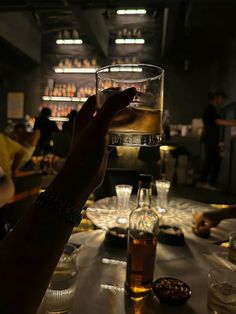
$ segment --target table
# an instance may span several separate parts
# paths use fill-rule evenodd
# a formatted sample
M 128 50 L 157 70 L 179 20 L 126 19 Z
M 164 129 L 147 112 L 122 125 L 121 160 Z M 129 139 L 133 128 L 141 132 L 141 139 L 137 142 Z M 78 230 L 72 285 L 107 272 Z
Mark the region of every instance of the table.
M 108 246 L 104 242 L 105 234 L 105 230 L 98 230 L 74 234 L 70 238 L 70 242 L 84 244 L 78 255 L 78 277 L 76 293 L 73 306 L 73 314 L 164 314 L 207 314 L 207 275 L 210 267 L 212 267 L 207 261 L 204 254 L 216 251 L 222 251 L 226 250 L 217 246 L 212 242 L 217 239 L 226 239 L 229 232 L 235 229 L 236 220 L 230 220 L 222 222 L 212 233 L 209 239 L 197 238 L 185 224 L 190 219 L 191 225 L 191 208 L 198 207 L 204 210 L 209 209 L 208 205 L 194 202 L 182 199 L 172 199 L 170 202 L 171 207 L 169 213 L 170 219 L 175 220 L 178 216 L 178 224 L 183 225 L 185 234 L 186 242 L 185 246 L 177 247 L 159 244 L 157 246 L 157 257 L 154 278 L 159 278 L 163 276 L 172 276 L 183 280 L 191 287 L 192 295 L 186 305 L 180 306 L 172 306 L 164 304 L 160 304 L 155 297 L 151 295 L 143 301 L 138 303 L 133 302 L 124 292 L 124 287 L 126 264 L 126 249 Z M 109 198 L 98 201 L 95 205 L 104 208 L 114 205 L 114 198 Z

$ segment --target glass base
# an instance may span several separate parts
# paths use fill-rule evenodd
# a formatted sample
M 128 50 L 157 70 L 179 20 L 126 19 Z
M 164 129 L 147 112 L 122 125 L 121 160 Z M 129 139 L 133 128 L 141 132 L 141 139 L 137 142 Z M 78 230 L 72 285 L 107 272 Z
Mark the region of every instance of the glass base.
M 125 217 L 118 217 L 116 221 L 118 225 L 127 226 L 128 224 L 128 219 Z
M 138 147 L 143 146 L 147 147 L 158 146 L 161 144 L 161 139 L 162 141 L 161 135 L 145 134 L 122 133 L 121 133 L 109 133 L 108 136 L 108 145 L 111 146 L 125 146 Z

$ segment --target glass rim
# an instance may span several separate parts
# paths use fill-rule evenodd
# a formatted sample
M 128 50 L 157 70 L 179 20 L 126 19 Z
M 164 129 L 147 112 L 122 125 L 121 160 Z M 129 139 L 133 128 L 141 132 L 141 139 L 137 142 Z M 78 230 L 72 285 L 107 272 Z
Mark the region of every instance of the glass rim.
M 124 184 L 117 184 L 116 186 L 115 184 L 115 189 L 116 187 L 123 188 L 129 188 L 129 189 L 134 187 L 132 185 Z
M 127 64 L 121 63 L 123 64 L 106 65 L 108 66 L 101 67 L 97 69 L 95 73 L 96 77 L 99 77 L 99 74 L 102 73 L 107 73 L 104 70 L 112 68 L 123 67 L 129 67 L 134 68 L 141 67 L 152 68 L 157 70 L 161 73 L 151 77 L 152 81 L 153 80 L 157 79 L 164 75 L 165 71 L 164 69 L 160 67 L 155 65 L 142 63 L 132 64 Z M 138 72 L 133 72 L 136 73 L 140 73 Z M 112 73 L 116 73 L 118 72 L 114 72 Z
M 156 183 L 161 182 L 162 183 L 166 182 L 164 183 L 169 182 L 167 183 L 171 182 L 170 183 L 172 182 L 169 180 L 163 179 L 159 179 L 161 180 L 155 180 Z
M 211 268 L 208 273 L 208 277 L 211 278 L 209 277 L 213 278 L 216 283 L 220 283 L 222 281 L 217 280 L 216 276 L 218 275 L 215 273 L 234 273 L 236 276 L 236 272 L 230 269 L 221 267 L 216 267 L 218 268 Z

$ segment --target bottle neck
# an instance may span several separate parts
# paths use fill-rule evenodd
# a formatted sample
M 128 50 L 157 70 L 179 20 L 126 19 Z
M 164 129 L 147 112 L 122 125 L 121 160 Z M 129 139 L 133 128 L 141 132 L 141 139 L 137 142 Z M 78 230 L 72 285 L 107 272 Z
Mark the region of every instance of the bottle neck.
M 139 187 L 138 196 L 138 207 L 151 207 L 151 188 L 149 187 L 150 188 L 145 188 L 141 187 L 140 189 Z

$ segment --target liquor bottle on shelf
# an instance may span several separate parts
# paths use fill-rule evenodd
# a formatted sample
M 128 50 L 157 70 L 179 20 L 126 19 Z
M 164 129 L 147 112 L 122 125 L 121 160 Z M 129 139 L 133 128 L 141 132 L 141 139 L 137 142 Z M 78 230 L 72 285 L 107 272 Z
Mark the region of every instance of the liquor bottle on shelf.
M 63 68 L 64 67 L 64 63 L 63 60 L 60 60 L 59 64 L 58 62 L 58 67 Z
M 142 33 L 141 30 L 138 30 L 136 36 L 136 38 L 141 38 L 142 37 Z
M 134 28 L 132 32 L 132 36 L 133 38 L 137 38 L 137 32 L 138 32 L 137 28 Z
M 78 39 L 79 38 L 79 34 L 78 30 L 74 29 L 72 32 L 72 38 L 74 39 Z
M 127 38 L 132 38 L 132 32 L 133 31 L 129 30 L 127 32 Z
M 159 227 L 159 218 L 157 212 L 151 208 L 151 195 L 152 191 L 151 188 L 152 176 L 150 175 L 141 174 L 139 180 L 138 201 L 138 205 L 136 209 L 132 210 L 129 220 L 127 264 L 125 288 L 129 295 L 134 299 L 141 299 L 147 296 L 151 290 L 153 278 L 156 253 L 157 238 Z
M 78 65 L 79 61 L 76 57 L 73 62 L 73 66 L 78 67 Z
M 61 84 L 58 84 L 58 89 L 57 96 L 60 97 L 62 96 L 62 91 Z
M 49 87 L 47 85 L 44 89 L 44 94 L 45 96 L 49 96 Z
M 63 34 L 63 38 L 66 39 L 70 39 L 70 32 L 68 30 L 64 30 Z
M 57 39 L 62 39 L 63 37 L 62 32 L 58 32 Z
M 118 34 L 119 35 L 116 37 L 121 38 L 123 37 L 122 32 L 123 31 L 119 31 Z
M 127 38 L 128 36 L 128 29 L 126 28 L 124 28 L 122 32 L 122 38 Z
M 95 58 L 94 57 L 91 61 L 91 65 L 95 67 L 97 66 L 97 62 Z

